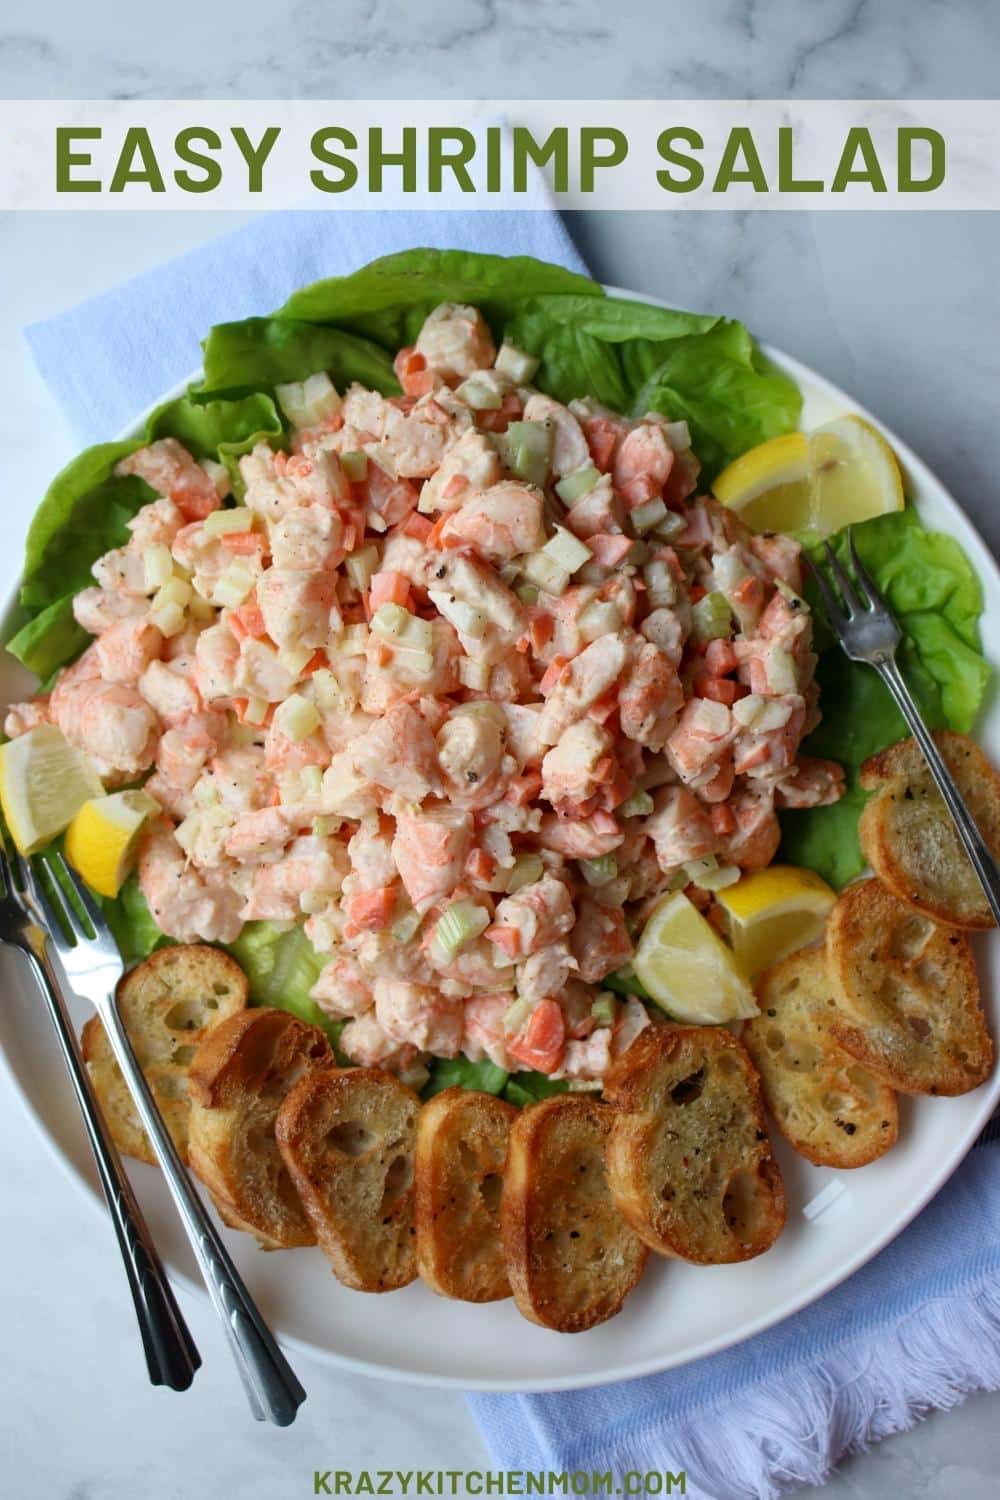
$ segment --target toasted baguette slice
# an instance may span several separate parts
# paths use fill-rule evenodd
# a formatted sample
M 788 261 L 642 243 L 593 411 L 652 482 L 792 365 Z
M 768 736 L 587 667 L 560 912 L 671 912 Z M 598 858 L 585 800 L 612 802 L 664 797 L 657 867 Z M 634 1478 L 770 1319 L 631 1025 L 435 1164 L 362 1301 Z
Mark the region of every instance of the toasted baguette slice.
M 616 1211 L 608 1185 L 605 1154 L 613 1114 L 606 1104 L 580 1094 L 563 1094 L 524 1109 L 511 1128 L 501 1204 L 502 1235 L 509 1279 L 519 1311 L 529 1320 L 556 1331 L 573 1333 L 588 1329 L 616 1315 L 641 1276 L 648 1255 L 645 1247 Z
M 288 1096 L 278 1115 L 277 1138 L 281 1154 L 303 1203 L 320 1246 L 341 1282 L 360 1291 L 387 1292 L 410 1283 L 416 1276 L 414 1209 L 414 1157 L 420 1101 L 415 1093 L 391 1074 L 368 1068 L 349 1068 L 308 1075 Z
M 827 923 L 827 953 L 830 975 L 840 1002 L 840 1012 L 831 1016 L 830 1029 L 836 1040 L 871 1072 L 902 1093 L 956 1095 L 977 1087 L 990 1072 L 994 1051 L 981 1006 L 976 968 L 967 937 L 952 928 L 940 927 L 896 898 L 876 880 L 864 880 L 845 889 L 832 910 Z
M 861 768 L 861 785 L 876 793 L 865 808 L 858 826 L 862 850 L 876 875 L 898 897 L 937 921 L 970 930 L 990 928 L 995 923 L 981 886 L 915 739 L 907 739 L 868 759 Z M 1000 777 L 977 744 L 964 735 L 942 730 L 933 736 L 994 856 L 1000 859 Z
M 785 1222 L 785 1196 L 781 1175 L 765 1127 L 760 1080 L 744 1047 L 728 1032 L 714 1027 L 659 1026 L 643 1031 L 605 1077 L 605 1097 L 617 1108 L 608 1149 L 609 1178 L 616 1205 L 636 1232 L 656 1252 L 701 1264 L 742 1261 L 763 1253 L 774 1243 Z
M 518 1110 L 492 1095 L 453 1086 L 423 1105 L 418 1122 L 415 1162 L 416 1253 L 419 1273 L 427 1285 L 439 1295 L 471 1302 L 487 1302 L 511 1296 L 501 1241 L 500 1204 L 509 1132 Z
M 761 1014 L 744 1025 L 741 1038 L 760 1074 L 765 1100 L 779 1128 L 797 1151 L 815 1164 L 848 1169 L 865 1165 L 885 1153 L 897 1140 L 898 1114 L 896 1093 L 861 1066 L 832 1036 L 829 1023 L 836 1003 L 823 948 L 793 953 L 765 973 L 756 985 Z
M 315 1244 L 315 1235 L 279 1152 L 275 1136 L 275 1122 L 281 1102 L 305 1074 L 334 1067 L 335 1058 L 323 1032 L 282 1010 L 255 1007 L 229 1019 L 208 1036 L 192 1060 L 189 1082 L 192 1103 L 189 1136 L 190 1164 L 209 1190 L 225 1224 L 254 1234 L 264 1248 L 273 1249 Z
M 117 1004 L 138 1060 L 182 1159 L 188 1161 L 188 1068 L 197 1048 L 212 1029 L 247 1006 L 248 981 L 235 961 L 217 949 L 201 945 L 163 947 L 123 976 L 117 988 Z M 84 1057 L 113 1137 L 120 1151 L 152 1164 L 157 1162 L 100 1020 L 95 1016 L 85 1024 L 81 1038 Z

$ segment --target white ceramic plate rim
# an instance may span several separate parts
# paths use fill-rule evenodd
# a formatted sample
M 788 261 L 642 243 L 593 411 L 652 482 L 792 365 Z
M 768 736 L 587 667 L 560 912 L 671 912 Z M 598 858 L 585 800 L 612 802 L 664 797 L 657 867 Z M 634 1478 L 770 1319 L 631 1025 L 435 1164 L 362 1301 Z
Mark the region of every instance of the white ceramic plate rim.
M 916 1217 L 961 1163 L 1000 1101 L 1000 1066 L 976 1093 L 974 1110 L 963 1129 L 949 1140 L 934 1171 L 929 1172 L 921 1191 L 900 1212 L 866 1238 L 833 1272 L 819 1277 L 795 1295 L 771 1303 L 758 1315 L 745 1318 L 734 1332 L 696 1342 L 641 1360 L 581 1369 L 579 1373 L 541 1381 L 528 1370 L 517 1378 L 461 1378 L 428 1370 L 420 1372 L 355 1357 L 284 1332 L 276 1319 L 274 1327 L 283 1344 L 360 1375 L 431 1387 L 501 1392 L 571 1390 L 658 1373 L 720 1352 L 769 1329 L 831 1291 L 880 1252 Z M 818 392 L 833 406 L 863 416 L 886 435 L 918 491 L 932 495 L 954 521 L 953 532 L 981 578 L 985 598 L 1000 597 L 1000 570 L 985 543 L 952 496 L 918 456 L 873 415 L 842 390 L 798 360 L 764 344 L 764 353 L 800 384 L 804 392 Z M 0 1049 L 4 1068 L 43 1141 L 64 1172 L 100 1212 L 103 1206 L 97 1187 L 80 1173 L 46 1124 L 6 1052 Z M 168 391 L 119 436 L 124 440 L 137 434 L 151 411 L 163 401 L 182 395 L 198 372 Z M 672 304 L 608 285 L 607 293 L 664 308 Z M 172 1266 L 171 1276 L 190 1291 L 205 1295 L 202 1283 Z M 9 617 L 16 608 L 16 593 L 7 603 L 5 614 Z

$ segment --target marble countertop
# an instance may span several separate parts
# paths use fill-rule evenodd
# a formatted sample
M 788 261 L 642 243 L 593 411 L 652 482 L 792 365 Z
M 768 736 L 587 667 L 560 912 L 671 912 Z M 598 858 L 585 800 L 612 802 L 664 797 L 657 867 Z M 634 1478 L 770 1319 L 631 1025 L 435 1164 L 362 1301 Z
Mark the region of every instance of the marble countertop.
M 820 8 L 745 0 L 708 5 L 631 0 L 611 11 L 596 0 L 470 0 L 462 7 L 429 0 L 419 7 L 298 0 L 278 29 L 259 0 L 175 1 L 164 24 L 123 23 L 114 0 L 40 0 L 0 27 L 0 88 L 7 97 L 320 97 L 336 92 L 388 97 L 506 94 L 582 97 L 987 96 L 994 92 L 1000 13 L 985 0 L 961 0 L 946 7 L 913 0 L 840 0 Z M 314 1468 L 475 1468 L 487 1461 L 460 1395 L 368 1382 L 301 1359 L 310 1399 L 292 1430 L 254 1428 L 205 1302 L 185 1297 L 185 1309 L 206 1358 L 195 1400 L 148 1388 L 107 1225 L 57 1170 L 5 1077 L 0 1076 L 0 1173 L 6 1192 L 1 1305 L 5 1342 L 3 1397 L 11 1493 L 62 1500 L 171 1500 L 228 1492 L 257 1500 L 311 1493 Z M 995 337 L 996 266 L 1000 263 L 1000 217 L 983 215 L 715 214 L 574 216 L 570 226 L 597 277 L 701 309 L 726 311 L 852 391 L 920 452 L 966 506 L 995 549 L 1000 543 L 994 488 L 1000 354 Z M 73 218 L 7 217 L 0 238 L 0 363 L 8 396 L 0 412 L 8 500 L 0 512 L 0 583 L 5 591 L 16 568 L 25 529 L 45 481 L 77 446 L 19 341 L 19 328 L 239 223 L 238 215 L 81 213 Z M 822 1492 L 825 1500 L 875 1500 L 883 1495 L 993 1497 L 1000 1464 L 1000 1397 L 980 1396 L 846 1463 Z

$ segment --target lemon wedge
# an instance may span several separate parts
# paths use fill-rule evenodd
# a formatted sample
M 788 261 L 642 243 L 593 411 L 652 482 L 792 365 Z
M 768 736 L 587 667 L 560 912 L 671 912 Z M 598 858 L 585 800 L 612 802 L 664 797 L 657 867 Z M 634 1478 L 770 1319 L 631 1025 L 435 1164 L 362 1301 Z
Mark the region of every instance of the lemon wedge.
M 47 845 L 66 828 L 84 802 L 103 793 L 101 781 L 88 757 L 72 746 L 54 725 L 42 724 L 0 747 L 0 804 L 11 836 L 21 855 L 30 855 Z
M 64 848 L 66 857 L 91 889 L 106 897 L 115 898 L 134 864 L 140 837 L 146 821 L 160 811 L 159 805 L 152 796 L 140 790 L 129 790 L 87 800 L 79 809 L 67 829 Z
M 850 414 L 807 433 L 794 433 L 762 443 L 733 462 L 717 477 L 713 489 L 718 500 L 735 510 L 754 531 L 775 530 L 826 536 L 850 524 L 902 509 L 905 502 L 902 476 L 890 445 L 868 421 Z
M 730 941 L 742 970 L 752 978 L 793 951 L 815 941 L 822 935 L 828 914 L 836 899 L 834 891 L 813 871 L 798 867 L 777 865 L 744 876 L 736 883 L 716 892 L 716 898 L 727 915 Z
M 758 1013 L 752 990 L 733 953 L 682 892 L 664 897 L 653 910 L 643 930 L 633 962 L 633 971 L 652 998 L 675 1019 L 692 1024 L 714 1024 L 750 1017 Z

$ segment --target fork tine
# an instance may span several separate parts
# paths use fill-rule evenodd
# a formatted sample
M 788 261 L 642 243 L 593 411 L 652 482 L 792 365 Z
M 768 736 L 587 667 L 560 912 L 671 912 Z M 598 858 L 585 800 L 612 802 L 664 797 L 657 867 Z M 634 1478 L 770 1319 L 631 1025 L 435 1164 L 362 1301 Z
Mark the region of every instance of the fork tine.
M 81 941 L 88 936 L 71 904 L 66 898 L 45 860 L 40 857 L 40 862 L 48 871 L 52 889 L 47 887 L 37 870 L 33 872 L 32 894 L 44 916 L 51 936 L 57 943 L 61 933 L 71 932 L 75 941 Z
M 106 921 L 102 910 L 85 884 L 75 871 L 68 865 L 61 852 L 56 851 L 53 855 L 53 862 L 57 863 L 61 877 L 70 884 L 93 927 L 94 933 L 100 933 L 106 926 Z
M 824 607 L 829 624 L 834 631 L 839 633 L 847 622 L 839 600 L 821 568 L 814 563 L 810 563 L 810 570 L 823 599 Z
M 848 527 L 848 548 L 854 574 L 864 593 L 869 607 L 887 609 L 885 601 L 861 560 L 853 536 L 853 527 Z
M 853 580 L 840 562 L 828 538 L 824 543 L 827 560 L 842 597 L 847 606 L 849 614 L 859 613 L 863 608 L 861 600 L 854 586 Z

